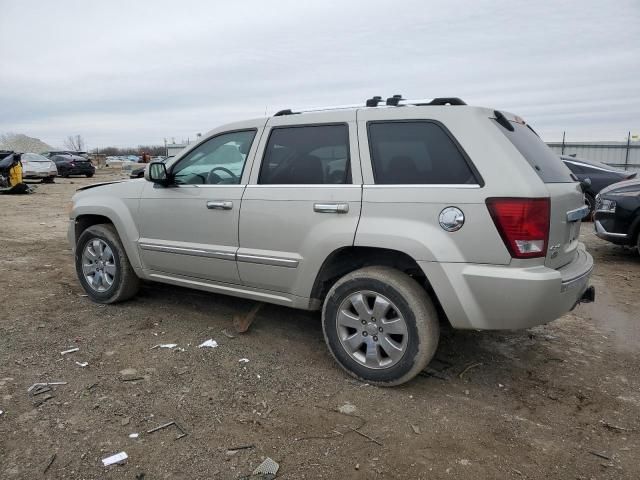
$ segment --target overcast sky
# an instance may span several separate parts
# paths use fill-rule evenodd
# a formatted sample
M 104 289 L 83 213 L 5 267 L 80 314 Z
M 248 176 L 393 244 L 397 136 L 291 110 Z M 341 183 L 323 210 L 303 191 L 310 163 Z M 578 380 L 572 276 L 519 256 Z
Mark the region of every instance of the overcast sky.
M 0 133 L 22 133 L 39 138 L 54 146 L 61 146 L 66 135 L 83 134 L 89 148 L 162 143 L 165 137 L 179 140 L 230 121 L 271 114 L 282 108 L 357 103 L 373 95 L 403 94 L 407 99 L 457 95 L 469 103 L 516 112 L 535 127 L 546 140 L 559 140 L 566 129 L 568 140 L 624 140 L 628 130 L 640 134 L 640 1 L 457 1 L 287 1 L 269 0 L 185 1 L 57 1 L 0 0 Z

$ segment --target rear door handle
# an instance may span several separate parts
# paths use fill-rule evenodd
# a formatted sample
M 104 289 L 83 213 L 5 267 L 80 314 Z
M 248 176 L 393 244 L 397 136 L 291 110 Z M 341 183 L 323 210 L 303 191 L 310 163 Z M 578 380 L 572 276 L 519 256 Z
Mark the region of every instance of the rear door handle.
M 348 203 L 314 203 L 314 211 L 320 213 L 346 213 L 349 211 L 349 207 Z
M 208 209 L 230 210 L 233 208 L 233 202 L 231 201 L 208 201 L 207 200 L 206 205 Z

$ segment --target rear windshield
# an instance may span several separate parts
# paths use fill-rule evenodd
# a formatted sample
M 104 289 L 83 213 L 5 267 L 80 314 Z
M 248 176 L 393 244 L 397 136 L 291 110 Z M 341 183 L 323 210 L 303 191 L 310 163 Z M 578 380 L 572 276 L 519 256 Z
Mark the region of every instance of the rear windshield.
M 514 122 L 510 122 L 514 130 L 510 131 L 505 128 L 494 119 L 492 119 L 501 132 L 507 137 L 536 172 L 544 183 L 571 183 L 575 181 L 571 176 L 571 172 L 564 164 L 560 157 L 553 152 L 537 135 L 529 126 Z

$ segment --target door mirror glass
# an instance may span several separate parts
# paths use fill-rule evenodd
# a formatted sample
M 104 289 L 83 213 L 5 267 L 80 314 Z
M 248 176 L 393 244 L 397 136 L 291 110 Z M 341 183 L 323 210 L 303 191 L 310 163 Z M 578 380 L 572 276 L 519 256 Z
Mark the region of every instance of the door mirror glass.
M 169 182 L 169 176 L 166 169 L 166 165 L 162 162 L 151 162 L 145 170 L 145 179 L 154 183 L 167 186 Z

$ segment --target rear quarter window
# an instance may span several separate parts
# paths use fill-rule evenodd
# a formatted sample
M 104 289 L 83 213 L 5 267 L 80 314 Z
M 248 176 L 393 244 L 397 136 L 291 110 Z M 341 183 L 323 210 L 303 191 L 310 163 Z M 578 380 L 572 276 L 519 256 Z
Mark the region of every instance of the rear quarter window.
M 369 145 L 375 184 L 427 184 L 476 185 L 481 184 L 470 163 L 454 140 L 441 125 L 433 121 L 393 121 L 389 122 L 368 122 Z
M 516 148 L 534 170 L 544 183 L 574 183 L 571 172 L 564 163 L 538 136 L 530 127 L 524 124 L 516 122 L 509 122 L 513 127 L 513 131 L 509 131 L 494 119 L 492 119 L 497 128 L 505 135 Z

